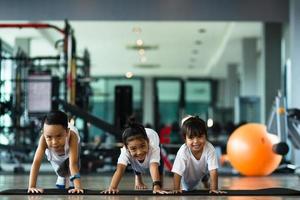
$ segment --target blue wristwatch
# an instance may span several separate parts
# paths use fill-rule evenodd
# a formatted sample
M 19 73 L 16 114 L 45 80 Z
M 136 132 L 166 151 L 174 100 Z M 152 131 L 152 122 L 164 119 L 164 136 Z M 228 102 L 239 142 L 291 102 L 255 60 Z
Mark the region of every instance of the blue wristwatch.
M 76 179 L 79 179 L 80 178 L 80 174 L 78 173 L 75 174 L 70 177 L 70 181 L 72 181 Z

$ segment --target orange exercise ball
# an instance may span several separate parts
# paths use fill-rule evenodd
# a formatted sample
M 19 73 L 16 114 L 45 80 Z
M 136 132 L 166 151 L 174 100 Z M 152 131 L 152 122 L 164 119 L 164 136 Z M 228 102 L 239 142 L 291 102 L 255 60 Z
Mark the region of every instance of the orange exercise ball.
M 242 174 L 248 176 L 263 176 L 271 174 L 278 166 L 282 158 L 282 156 L 274 153 L 272 150 L 272 145 L 278 142 L 278 138 L 274 135 L 268 133 L 265 125 L 253 123 L 243 125 L 235 130 L 229 138 L 227 145 L 227 152 L 228 158 L 232 166 L 238 171 Z

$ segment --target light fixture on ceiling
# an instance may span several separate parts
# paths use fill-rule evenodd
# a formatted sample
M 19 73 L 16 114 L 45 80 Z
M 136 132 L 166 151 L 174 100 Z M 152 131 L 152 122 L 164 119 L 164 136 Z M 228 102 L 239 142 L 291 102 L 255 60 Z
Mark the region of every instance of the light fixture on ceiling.
M 141 48 L 145 50 L 155 50 L 159 48 L 159 46 L 157 45 L 147 45 L 139 46 L 135 44 L 133 45 L 127 45 L 126 47 L 127 49 L 136 50 L 140 50 Z
M 137 37 L 139 37 L 135 42 L 134 44 L 127 45 L 126 47 L 127 49 L 136 50 L 138 51 L 139 58 L 140 64 L 135 65 L 136 67 L 145 68 L 154 68 L 160 66 L 156 64 L 151 64 L 147 63 L 146 65 L 147 59 L 147 58 L 145 55 L 145 51 L 148 50 L 154 50 L 158 49 L 158 45 L 145 45 L 145 43 L 140 36 Z M 140 34 L 142 31 L 140 27 L 135 27 L 131 30 L 135 33 Z
M 127 76 L 125 77 L 129 79 L 133 77 L 133 73 L 129 71 L 130 72 L 126 72 L 125 76 Z
M 207 31 L 205 30 L 207 29 L 202 28 L 198 29 L 198 32 L 201 33 L 205 33 Z
M 135 64 L 134 66 L 139 68 L 146 69 L 158 68 L 161 66 L 158 64 L 153 64 L 147 63 L 149 64 L 142 63 L 138 63 L 140 64 Z
M 142 39 L 138 39 L 137 41 L 136 39 L 136 45 L 140 47 L 143 46 L 144 43 Z
M 141 49 L 138 50 L 139 55 L 141 56 L 145 55 L 145 50 L 141 48 Z
M 201 45 L 202 43 L 202 41 L 200 40 L 196 40 L 195 43 L 197 45 Z
M 209 118 L 208 120 L 207 118 L 207 125 L 209 128 L 213 126 L 214 124 L 214 123 L 213 119 Z
M 143 31 L 142 30 L 140 27 L 133 27 L 132 32 L 139 34 Z

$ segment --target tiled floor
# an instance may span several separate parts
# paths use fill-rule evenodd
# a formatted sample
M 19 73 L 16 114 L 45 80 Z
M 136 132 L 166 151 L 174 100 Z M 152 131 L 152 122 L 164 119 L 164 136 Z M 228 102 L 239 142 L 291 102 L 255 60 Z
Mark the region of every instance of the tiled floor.
M 37 200 L 56 199 L 61 200 L 65 199 L 72 200 L 81 200 L 85 199 L 92 200 L 96 199 L 115 200 L 125 200 L 129 199 L 140 200 L 194 200 L 198 199 L 223 200 L 227 199 L 231 200 L 248 199 L 279 200 L 296 199 L 300 199 L 300 197 L 287 197 L 283 196 L 279 197 L 278 196 L 270 197 L 247 197 L 213 196 L 137 196 L 114 196 L 108 195 L 90 196 L 67 196 L 61 195 L 53 196 L 55 195 L 48 196 L 44 195 L 38 196 L 19 196 L 0 196 L 0 199 L 8 200 L 13 199 L 19 200 L 20 199 Z M 262 177 L 243 177 L 235 176 L 231 177 L 225 176 L 221 176 L 219 180 L 219 186 L 223 189 L 253 189 L 273 187 L 285 187 L 300 190 L 300 180 L 298 176 L 290 175 L 272 175 L 274 176 Z M 28 175 L 0 175 L 0 190 L 19 188 L 26 189 L 28 182 Z M 111 177 L 110 175 L 100 175 L 82 175 L 82 181 L 84 188 L 93 189 L 104 189 L 109 185 Z M 54 184 L 57 178 L 53 175 L 40 175 L 38 181 L 38 186 L 42 188 L 54 188 Z M 129 174 L 123 178 L 119 187 L 121 189 L 133 189 L 134 177 Z M 166 175 L 165 180 L 165 187 L 169 190 L 172 186 L 172 177 Z M 144 180 L 150 187 L 151 181 L 148 177 Z

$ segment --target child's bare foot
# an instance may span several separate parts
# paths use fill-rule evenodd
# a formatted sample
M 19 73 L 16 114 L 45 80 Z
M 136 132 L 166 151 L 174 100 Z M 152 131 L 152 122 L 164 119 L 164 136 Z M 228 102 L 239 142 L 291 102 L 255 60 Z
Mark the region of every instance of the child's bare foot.
M 135 189 L 140 190 L 142 190 L 147 189 L 147 185 L 146 185 L 142 182 L 136 182 L 135 185 Z

